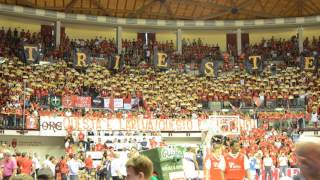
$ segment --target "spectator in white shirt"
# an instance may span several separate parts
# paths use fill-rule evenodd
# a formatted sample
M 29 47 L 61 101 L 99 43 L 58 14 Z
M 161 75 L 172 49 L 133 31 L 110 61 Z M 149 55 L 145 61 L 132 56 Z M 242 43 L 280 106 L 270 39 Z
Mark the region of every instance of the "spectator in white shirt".
M 114 159 L 111 162 L 111 172 L 112 180 L 120 180 L 122 179 L 121 170 L 122 166 L 120 165 L 122 164 L 121 159 L 120 159 L 118 154 L 115 153 L 114 155 Z
M 76 156 L 71 154 L 70 156 L 69 156 L 71 160 L 70 159 L 67 163 L 69 171 L 70 179 L 71 180 L 79 180 L 79 176 L 78 178 L 80 168 L 83 167 L 82 163 L 78 160 Z
M 280 171 L 280 177 L 285 176 L 286 176 L 287 172 L 286 174 L 288 166 L 288 157 L 282 152 L 279 157 L 278 159 L 279 163 Z
M 33 164 L 34 169 L 35 167 L 35 173 L 37 177 L 38 174 L 38 170 L 41 169 L 41 165 L 39 161 L 38 157 L 36 153 L 35 152 L 32 160 Z
M 49 168 L 50 161 L 49 158 L 50 157 L 49 154 L 46 154 L 45 157 L 45 161 L 43 163 L 43 168 Z
M 55 177 L 55 173 L 56 175 L 55 170 L 56 160 L 54 156 L 50 156 L 49 160 L 47 166 L 48 164 L 48 167 L 51 171 L 54 177 Z
M 270 178 L 270 180 L 272 180 L 272 172 L 271 172 L 273 165 L 273 161 L 271 157 L 270 158 L 269 153 L 266 153 L 266 154 L 263 160 L 263 164 L 265 169 L 265 178 L 263 179 L 268 180 L 267 177 L 268 174 Z

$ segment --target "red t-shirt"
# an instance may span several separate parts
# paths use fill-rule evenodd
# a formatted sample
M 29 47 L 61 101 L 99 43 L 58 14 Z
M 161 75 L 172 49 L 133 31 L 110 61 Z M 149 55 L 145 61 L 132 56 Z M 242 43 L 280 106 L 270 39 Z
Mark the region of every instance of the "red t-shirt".
M 22 158 L 21 165 L 21 172 L 22 174 L 26 174 L 31 175 L 32 167 L 32 160 L 31 160 L 28 158 Z
M 99 143 L 100 144 L 96 144 L 95 147 L 95 151 L 102 151 L 103 149 L 103 145 Z
M 219 167 L 219 162 L 220 164 L 221 159 L 219 159 L 212 155 L 210 158 L 211 167 L 210 168 L 210 179 L 221 180 L 222 178 L 222 171 Z
M 79 141 L 84 141 L 84 138 L 85 136 L 81 131 L 78 135 Z
M 245 177 L 244 160 L 244 155 L 240 153 L 239 153 L 237 157 L 234 157 L 229 154 L 228 153 L 225 157 L 226 165 L 226 180 L 241 180 Z
M 93 167 L 93 160 L 90 158 L 86 158 L 85 161 L 85 167 L 89 169 L 92 169 Z
M 66 174 L 68 171 L 68 167 L 66 161 L 67 160 L 61 160 L 60 163 L 60 172 L 64 174 Z

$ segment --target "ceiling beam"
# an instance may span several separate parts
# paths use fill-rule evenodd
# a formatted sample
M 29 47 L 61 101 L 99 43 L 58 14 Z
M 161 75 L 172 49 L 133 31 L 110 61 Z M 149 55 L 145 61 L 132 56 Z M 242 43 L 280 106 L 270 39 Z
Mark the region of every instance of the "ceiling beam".
M 175 16 L 173 12 L 169 3 L 169 0 L 165 0 L 165 2 L 164 3 L 160 3 L 166 8 L 166 10 L 168 14 L 171 19 L 175 19 Z M 162 2 L 161 0 L 160 2 Z
M 65 12 L 69 11 L 70 8 L 74 6 L 74 4 L 75 4 L 80 0 L 72 0 L 65 6 L 64 10 Z
M 296 2 L 298 11 L 298 16 L 302 16 L 304 7 L 304 0 L 297 0 L 297 4 Z
M 138 9 L 133 12 L 132 15 L 134 17 L 139 17 L 147 8 L 151 7 L 154 3 L 158 1 L 159 0 L 150 0 L 149 2 L 143 5 Z
M 231 13 L 231 9 L 234 7 L 230 7 L 224 6 L 225 8 L 224 10 L 219 12 L 220 13 L 210 15 L 208 16 L 201 17 L 201 19 L 207 20 L 211 19 L 227 14 Z M 241 9 L 245 8 L 255 2 L 257 1 L 253 0 L 247 0 L 240 4 L 236 7 L 239 11 L 239 13 Z
M 319 4 L 317 4 L 312 0 L 310 0 L 307 2 L 304 3 L 306 4 L 310 3 L 312 7 L 316 10 L 315 13 L 318 14 L 320 13 L 320 11 Z
M 34 8 L 36 7 L 35 4 L 27 0 L 20 0 L 19 3 L 21 5 Z
M 109 9 L 104 8 L 101 3 L 97 0 L 92 0 L 93 5 L 97 6 L 99 10 L 100 9 L 102 11 L 102 15 L 109 16 L 112 14 L 107 10 Z

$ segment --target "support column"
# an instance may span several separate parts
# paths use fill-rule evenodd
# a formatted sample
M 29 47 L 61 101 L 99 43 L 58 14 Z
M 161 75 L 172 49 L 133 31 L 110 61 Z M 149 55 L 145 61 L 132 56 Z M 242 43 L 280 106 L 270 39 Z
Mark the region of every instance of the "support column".
M 121 54 L 122 50 L 122 27 L 120 26 L 119 25 L 116 29 L 116 41 L 118 52 L 118 54 Z
M 60 45 L 61 37 L 61 21 L 59 20 L 57 20 L 54 25 L 54 29 L 55 41 L 55 46 L 57 49 Z
M 240 55 L 242 51 L 242 42 L 241 33 L 241 29 L 239 28 L 238 27 L 236 35 L 237 37 L 237 54 Z
M 178 54 L 182 54 L 182 31 L 179 27 L 179 29 L 177 29 L 176 34 L 176 42 L 177 52 Z
M 304 28 L 300 27 L 298 29 L 298 39 L 299 51 L 300 53 L 303 52 L 303 47 L 304 49 L 303 44 L 304 39 L 303 34 L 303 29 Z

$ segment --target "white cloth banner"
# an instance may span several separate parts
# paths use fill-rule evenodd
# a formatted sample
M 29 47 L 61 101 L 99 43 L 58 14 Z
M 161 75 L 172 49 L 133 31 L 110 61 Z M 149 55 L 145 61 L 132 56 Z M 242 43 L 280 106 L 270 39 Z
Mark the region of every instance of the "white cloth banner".
M 120 109 L 124 108 L 123 107 L 123 99 L 121 98 L 115 98 L 114 101 L 114 108 L 115 110 Z
M 110 99 L 108 98 L 104 98 L 104 108 L 110 108 L 109 103 L 110 105 Z
M 64 125 L 64 118 L 51 116 L 41 116 L 40 119 L 40 135 L 43 136 L 66 136 L 66 131 Z

